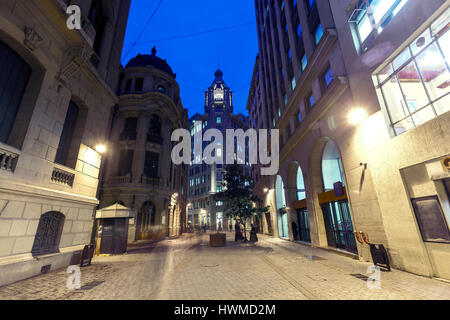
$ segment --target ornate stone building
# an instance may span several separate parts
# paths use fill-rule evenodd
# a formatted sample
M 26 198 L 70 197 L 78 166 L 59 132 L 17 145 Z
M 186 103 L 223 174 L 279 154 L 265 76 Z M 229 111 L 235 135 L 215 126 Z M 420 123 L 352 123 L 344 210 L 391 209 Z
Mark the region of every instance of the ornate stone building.
M 89 244 L 94 211 L 98 205 L 97 192 L 102 156 L 98 150 L 103 151 L 99 146 L 105 143 L 109 129 L 109 121 L 112 108 L 119 101 L 115 95 L 120 69 L 120 58 L 131 0 L 85 0 L 69 1 L 81 8 L 81 30 L 71 30 L 65 25 L 68 19 L 67 8 L 68 1 L 58 0 L 1 0 L 0 5 L 0 286 L 47 271 L 64 267 L 74 262 L 84 245 Z
M 139 55 L 129 61 L 121 76 L 119 105 L 113 121 L 110 148 L 112 148 L 106 172 L 105 181 L 102 191 L 102 207 L 119 201 L 135 212 L 134 218 L 129 220 L 128 233 L 128 241 L 156 239 L 166 236 L 176 236 L 183 232 L 186 224 L 187 165 L 175 166 L 171 159 L 172 142 L 171 135 L 174 129 L 188 127 L 187 110 L 183 108 L 180 98 L 180 90 L 176 80 L 176 76 L 166 61 L 156 56 L 156 49 L 153 48 L 151 55 Z
M 220 201 L 214 201 L 213 196 L 216 192 L 221 192 L 223 188 L 225 170 L 226 164 L 208 165 L 204 163 L 202 164 L 192 164 L 189 169 L 189 191 L 188 195 L 189 201 L 188 213 L 191 226 L 195 229 L 198 229 L 205 225 L 212 230 L 218 230 L 221 225 L 223 229 L 228 229 L 229 223 L 228 219 L 224 214 L 224 203 Z M 205 112 L 203 115 L 197 114 L 190 118 L 191 140 L 192 147 L 195 143 L 196 133 L 203 132 L 209 129 L 217 129 L 225 136 L 227 129 L 243 129 L 245 132 L 248 128 L 248 117 L 241 114 L 233 114 L 233 93 L 223 80 L 223 72 L 217 69 L 214 81 L 205 93 Z M 244 160 L 243 170 L 246 175 L 251 175 L 251 167 L 248 162 L 248 148 L 245 149 L 246 159 L 239 159 L 239 161 Z M 226 154 L 226 139 L 223 140 L 223 149 L 218 149 L 224 158 Z M 207 142 L 202 142 L 203 149 L 207 147 Z M 194 155 L 192 154 L 192 159 L 194 163 Z

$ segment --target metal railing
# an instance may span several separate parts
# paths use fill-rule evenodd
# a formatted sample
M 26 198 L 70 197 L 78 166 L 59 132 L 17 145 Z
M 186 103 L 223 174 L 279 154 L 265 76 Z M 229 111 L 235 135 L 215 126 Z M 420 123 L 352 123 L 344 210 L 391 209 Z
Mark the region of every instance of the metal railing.
M 19 157 L 19 154 L 14 152 L 9 151 L 0 147 L 0 170 L 5 170 L 10 172 L 14 172 L 17 161 Z
M 53 173 L 52 171 L 51 181 L 59 184 L 66 185 L 72 187 L 74 182 L 75 174 L 68 172 L 58 168 L 54 168 Z

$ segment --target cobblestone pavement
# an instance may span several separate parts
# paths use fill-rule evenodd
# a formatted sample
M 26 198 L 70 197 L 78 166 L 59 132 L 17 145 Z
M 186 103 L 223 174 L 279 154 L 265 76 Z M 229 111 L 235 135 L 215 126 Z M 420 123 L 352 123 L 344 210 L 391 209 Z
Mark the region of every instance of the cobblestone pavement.
M 294 299 L 298 300 L 317 299 L 441 299 L 450 300 L 450 284 L 396 270 L 381 273 L 381 289 L 368 289 L 364 276 L 369 276 L 366 269 L 372 264 L 359 261 L 330 252 L 267 236 L 260 236 L 260 241 L 256 244 L 237 244 L 232 241 L 233 234 L 229 233 L 227 247 L 221 248 L 209 248 L 207 235 L 193 236 L 184 236 L 176 240 L 165 240 L 157 243 L 133 245 L 125 255 L 97 257 L 93 260 L 93 265 L 82 269 L 81 279 L 82 287 L 79 291 L 66 289 L 67 274 L 65 270 L 61 270 L 42 275 L 0 288 L 0 299 L 57 299 L 61 300 L 172 299 L 190 300 L 273 299 Z

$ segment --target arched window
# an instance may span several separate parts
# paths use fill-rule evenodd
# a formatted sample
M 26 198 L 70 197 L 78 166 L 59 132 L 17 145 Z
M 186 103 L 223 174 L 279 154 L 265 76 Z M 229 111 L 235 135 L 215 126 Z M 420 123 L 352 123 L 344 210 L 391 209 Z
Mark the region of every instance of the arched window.
M 15 122 L 22 99 L 32 71 L 31 67 L 18 55 L 1 41 L 0 42 L 0 142 L 8 143 L 9 138 Z
M 275 188 L 276 206 L 277 212 L 278 228 L 279 236 L 282 238 L 289 238 L 288 223 L 288 217 L 286 209 L 286 205 L 284 185 L 282 178 L 278 175 L 276 179 Z
M 323 152 L 322 161 L 322 172 L 324 189 L 325 193 L 327 191 L 334 190 L 334 183 L 338 182 L 342 182 L 343 185 L 345 185 L 341 159 L 339 151 L 335 143 L 331 139 L 326 145 Z
M 275 189 L 276 203 L 276 209 L 278 210 L 286 207 L 285 193 L 284 188 L 284 184 L 282 179 L 281 176 L 278 175 L 276 179 Z
M 93 47 L 94 51 L 99 55 L 100 51 L 104 30 L 105 26 L 105 19 L 103 7 L 100 0 L 93 0 L 90 10 L 89 15 L 89 20 L 96 31 L 96 35 Z
M 38 227 L 32 249 L 32 255 L 35 256 L 43 255 L 58 252 L 59 244 L 63 228 L 65 217 L 61 212 L 52 211 L 41 215 L 39 222 Z
M 150 136 L 155 137 L 160 137 L 161 135 L 161 131 L 162 123 L 161 118 L 157 115 L 152 115 L 150 119 L 149 134 Z
M 306 198 L 306 194 L 304 182 L 303 174 L 300 166 L 298 166 L 297 173 L 296 181 L 297 195 L 297 200 L 302 200 Z

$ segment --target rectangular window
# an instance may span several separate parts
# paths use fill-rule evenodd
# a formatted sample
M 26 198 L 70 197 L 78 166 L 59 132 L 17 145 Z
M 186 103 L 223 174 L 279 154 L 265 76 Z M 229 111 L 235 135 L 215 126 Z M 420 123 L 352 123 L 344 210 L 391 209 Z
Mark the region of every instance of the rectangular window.
M 302 30 L 300 22 L 297 27 L 297 31 L 298 39 L 302 38 Z
M 313 93 L 312 92 L 308 95 L 307 102 L 308 106 L 311 108 L 315 105 L 315 101 Z
M 307 9 L 308 15 L 311 12 L 315 3 L 315 0 L 305 0 L 305 5 Z
M 304 54 L 301 61 L 302 71 L 304 71 L 306 69 L 307 65 L 308 61 L 307 63 L 307 59 L 306 54 Z
M 324 90 L 325 89 L 329 86 L 333 79 L 333 74 L 331 68 L 332 67 L 328 67 L 324 73 L 322 75 L 321 80 L 322 82 Z
M 449 49 L 450 35 L 448 21 L 450 9 L 445 13 L 447 19 L 440 18 L 379 72 L 374 79 L 377 86 L 377 91 L 380 102 L 390 121 L 390 126 L 396 136 L 403 133 L 449 111 L 450 107 L 450 72 L 447 54 L 442 48 Z
M 217 124 L 221 124 L 222 123 L 222 119 L 220 116 L 216 118 L 216 122 Z
M 14 126 L 21 102 L 32 71 L 30 67 L 13 51 L 10 48 L 0 41 L 0 123 L 0 142 L 7 143 Z
M 125 93 L 126 91 L 126 93 L 130 93 L 131 91 L 132 83 L 132 79 L 128 79 L 126 83 Z
M 424 242 L 441 242 L 450 243 L 450 234 L 449 227 L 442 210 L 439 200 L 437 196 L 433 196 L 416 199 L 412 199 L 413 206 L 422 237 Z
M 315 44 L 318 45 L 323 36 L 324 33 L 323 32 L 322 26 L 320 23 L 319 25 L 315 31 Z
M 134 152 L 133 150 L 122 150 L 120 151 L 119 160 L 119 168 L 118 175 L 122 177 L 132 173 L 131 172 L 132 164 Z
M 142 92 L 143 90 L 144 79 L 142 78 L 136 78 L 135 83 L 135 92 Z
M 296 81 L 295 76 L 293 76 L 291 81 L 292 91 L 294 91 L 296 87 Z
M 76 148 L 76 146 L 71 144 L 74 144 L 73 138 L 79 114 L 79 109 L 77 105 L 71 100 L 67 111 L 62 133 L 60 139 L 56 155 L 55 162 L 63 165 L 68 166 L 69 157 L 69 153 L 72 148 Z M 78 157 L 78 153 L 74 156 Z M 78 148 L 79 150 L 79 143 Z
M 374 32 L 379 34 L 396 14 L 401 10 L 408 0 L 361 0 L 358 5 L 354 10 L 349 20 L 349 21 L 355 28 L 358 34 L 359 45 L 363 45 L 369 36 Z
M 144 172 L 147 177 L 157 178 L 158 176 L 159 155 L 158 153 L 150 152 L 146 152 L 144 168 Z

